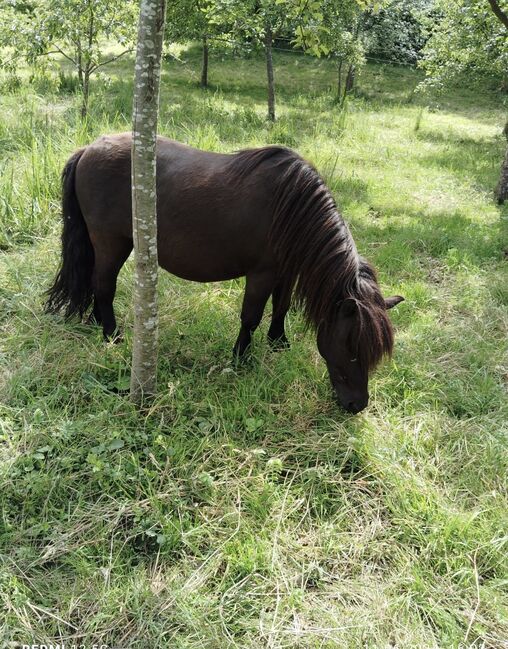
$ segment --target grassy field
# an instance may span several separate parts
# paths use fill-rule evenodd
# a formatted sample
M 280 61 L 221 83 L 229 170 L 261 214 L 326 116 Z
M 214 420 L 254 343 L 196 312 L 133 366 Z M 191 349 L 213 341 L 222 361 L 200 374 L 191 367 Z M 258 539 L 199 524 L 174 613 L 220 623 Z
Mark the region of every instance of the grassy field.
M 129 263 L 121 274 L 115 308 L 126 337 L 120 345 L 103 344 L 99 329 L 43 315 L 43 293 L 54 276 L 59 254 L 59 173 L 71 150 L 101 133 L 130 129 L 132 62 L 123 61 L 94 85 L 89 122 L 81 124 L 68 75 L 58 90 L 53 78 L 39 77 L 14 89 L 4 78 L 0 106 L 0 638 L 6 644 L 52 641 L 86 646 L 193 649 L 415 647 L 508 647 L 508 510 L 507 209 L 496 206 L 492 194 L 503 153 L 503 98 L 488 88 L 457 90 L 441 97 L 416 96 L 417 71 L 369 64 L 360 81 L 359 95 L 340 111 L 333 101 L 334 68 L 327 62 L 279 52 L 276 57 L 279 121 L 272 127 L 265 120 L 264 68 L 261 58 L 213 60 L 209 91 L 198 89 L 199 57 L 191 51 L 165 64 L 161 105 L 161 133 L 218 152 L 275 142 L 292 146 L 318 166 L 351 226 L 359 251 L 376 264 L 384 292 L 404 294 L 406 301 L 391 313 L 396 330 L 396 354 L 371 379 L 371 404 L 360 416 L 347 416 L 334 405 L 325 368 L 298 312 L 289 313 L 290 351 L 271 354 L 265 339 L 265 320 L 255 338 L 252 360 L 243 367 L 232 365 L 231 350 L 237 331 L 243 281 L 204 286 L 161 275 L 159 392 L 148 413 L 138 413 L 121 393 L 129 380 L 132 272 Z

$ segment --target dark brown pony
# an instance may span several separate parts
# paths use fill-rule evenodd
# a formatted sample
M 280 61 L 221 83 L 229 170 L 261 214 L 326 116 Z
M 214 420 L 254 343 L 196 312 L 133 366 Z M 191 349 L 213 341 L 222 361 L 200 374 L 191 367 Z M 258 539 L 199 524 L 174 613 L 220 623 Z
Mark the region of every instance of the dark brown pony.
M 261 318 L 268 299 L 272 295 L 273 312 L 267 338 L 276 346 L 287 346 L 283 322 L 293 294 L 316 333 L 319 351 L 325 360 L 340 404 L 351 413 L 361 411 L 368 403 L 368 373 L 393 346 L 393 332 L 386 311 L 404 298 L 382 298 L 373 268 L 359 256 L 349 230 L 339 214 L 331 194 L 314 168 L 291 150 L 276 146 L 242 151 L 229 155 L 201 151 L 161 137 L 157 146 L 158 252 L 160 266 L 182 278 L 200 282 L 219 281 L 246 276 L 240 331 L 233 352 L 242 357 Z M 92 317 L 103 326 L 104 337 L 112 337 L 116 330 L 113 302 L 118 273 L 132 250 L 131 197 L 131 134 L 106 136 L 73 154 L 63 171 L 63 222 L 61 266 L 50 292 L 46 310 L 54 313 L 64 308 L 67 318 L 77 313 L 81 318 L 93 302 Z

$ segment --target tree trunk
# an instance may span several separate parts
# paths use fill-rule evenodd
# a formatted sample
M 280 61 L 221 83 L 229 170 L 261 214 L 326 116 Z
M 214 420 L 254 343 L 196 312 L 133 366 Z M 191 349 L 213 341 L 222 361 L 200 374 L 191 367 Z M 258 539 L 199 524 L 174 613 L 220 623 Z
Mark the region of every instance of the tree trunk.
M 505 201 L 508 200 L 508 144 L 505 155 L 501 170 L 501 175 L 499 183 L 497 189 L 497 199 L 499 204 L 504 204 Z
M 500 6 L 497 0 L 488 0 L 492 10 L 498 19 L 505 27 L 508 31 L 508 15 Z
M 343 62 L 341 58 L 338 63 L 337 85 L 337 100 L 339 101 L 341 100 L 342 90 L 342 70 Z
M 202 88 L 208 88 L 208 69 L 209 53 L 209 49 L 208 40 L 206 35 L 204 35 L 202 41 L 203 45 L 202 58 L 202 67 L 201 80 L 200 84 Z
M 81 117 L 82 120 L 86 119 L 88 114 L 89 94 L 90 76 L 90 72 L 88 68 L 81 73 L 82 94 Z
M 507 139 L 507 146 L 503 163 L 502 163 L 500 179 L 496 191 L 497 199 L 499 204 L 503 204 L 508 198 L 508 121 L 507 121 L 504 128 L 504 133 Z
M 141 404 L 144 398 L 154 394 L 156 384 L 158 323 L 157 302 L 157 277 L 158 271 L 156 205 L 156 147 L 160 78 L 166 0 L 141 0 L 135 70 L 132 153 L 132 202 L 133 236 L 135 257 L 134 317 L 133 350 L 130 391 L 130 399 L 137 404 Z
M 271 25 L 267 22 L 265 30 L 265 49 L 267 73 L 268 93 L 268 119 L 273 122 L 275 121 L 275 98 L 274 77 L 273 68 L 272 49 L 273 35 Z
M 346 94 L 352 92 L 354 88 L 356 70 L 355 66 L 351 64 L 348 69 L 345 85 L 345 90 Z
M 341 103 L 344 104 L 345 101 L 348 94 L 352 91 L 354 87 L 355 75 L 355 68 L 353 64 L 350 64 L 347 71 Z
M 94 7 L 92 0 L 88 0 L 88 44 L 86 52 L 83 57 L 80 49 L 80 61 L 79 65 L 83 68 L 82 76 L 80 80 L 82 87 L 82 95 L 81 116 L 82 120 L 86 119 L 88 113 L 89 93 L 89 89 L 91 70 L 91 55 L 93 46 L 94 38 L 96 34 Z M 83 67 L 83 58 L 85 62 Z
M 84 83 L 83 82 L 83 70 L 82 53 L 80 45 L 79 45 L 77 49 L 76 62 L 77 62 L 78 74 L 78 79 L 80 87 L 83 88 Z

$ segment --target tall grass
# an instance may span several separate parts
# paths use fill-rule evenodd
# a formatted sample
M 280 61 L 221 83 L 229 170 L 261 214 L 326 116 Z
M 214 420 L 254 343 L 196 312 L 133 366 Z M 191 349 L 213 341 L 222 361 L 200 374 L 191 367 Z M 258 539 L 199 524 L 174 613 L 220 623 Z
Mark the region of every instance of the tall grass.
M 256 336 L 251 361 L 240 368 L 230 361 L 244 282 L 200 285 L 161 275 L 159 392 L 148 413 L 135 411 L 124 397 L 130 365 L 131 266 L 122 271 L 115 306 L 126 335 L 119 345 L 105 345 L 97 329 L 42 314 L 42 294 L 54 275 L 59 253 L 59 173 L 70 152 L 101 133 L 130 129 L 131 62 L 122 61 L 94 87 L 90 118 L 82 125 L 77 118 L 79 103 L 69 83 L 46 84 L 39 94 L 26 82 L 0 99 L 0 304 L 0 544 L 0 635 L 5 643 L 59 642 L 145 648 L 322 647 L 505 647 L 508 636 L 507 556 L 508 468 L 506 209 L 495 205 L 492 194 L 502 156 L 502 98 L 490 90 L 459 89 L 438 99 L 413 97 L 417 72 L 368 66 L 358 94 L 341 112 L 333 102 L 334 69 L 325 62 L 285 54 L 277 57 L 279 121 L 273 126 L 264 120 L 263 60 L 225 59 L 212 65 L 210 91 L 197 89 L 199 59 L 191 50 L 165 66 L 161 104 L 162 133 L 217 152 L 278 141 L 296 148 L 319 168 L 342 208 L 361 252 L 376 264 L 384 291 L 407 297 L 394 314 L 396 355 L 371 378 L 371 404 L 359 417 L 345 416 L 333 402 L 324 367 L 297 311 L 288 316 L 290 351 L 274 354 L 265 342 L 266 320 Z

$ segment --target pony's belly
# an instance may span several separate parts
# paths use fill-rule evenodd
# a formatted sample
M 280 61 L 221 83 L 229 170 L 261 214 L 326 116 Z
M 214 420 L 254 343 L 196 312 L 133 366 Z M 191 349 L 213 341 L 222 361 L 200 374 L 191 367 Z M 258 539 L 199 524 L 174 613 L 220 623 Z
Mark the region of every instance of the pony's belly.
M 246 275 L 248 271 L 236 270 L 231 270 L 218 268 L 214 270 L 210 268 L 204 269 L 191 266 L 191 265 L 172 262 L 168 263 L 164 260 L 159 260 L 159 265 L 168 272 L 182 279 L 202 283 L 224 281 L 241 277 Z
M 191 224 L 189 219 L 185 227 L 175 220 L 161 223 L 158 240 L 158 254 L 160 266 L 169 272 L 183 279 L 199 282 L 223 281 L 247 275 L 254 270 L 271 266 L 271 255 L 268 249 L 265 232 L 261 234 L 251 230 L 249 237 L 241 227 L 226 227 L 224 223 L 213 221 L 214 227 L 195 222 Z
M 211 255 L 210 250 L 206 251 L 201 250 L 189 251 L 187 255 L 182 251 L 163 249 L 159 246 L 158 256 L 160 266 L 170 273 L 183 279 L 198 282 L 212 282 L 232 279 L 246 275 L 252 265 L 230 257 Z

